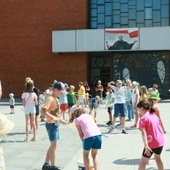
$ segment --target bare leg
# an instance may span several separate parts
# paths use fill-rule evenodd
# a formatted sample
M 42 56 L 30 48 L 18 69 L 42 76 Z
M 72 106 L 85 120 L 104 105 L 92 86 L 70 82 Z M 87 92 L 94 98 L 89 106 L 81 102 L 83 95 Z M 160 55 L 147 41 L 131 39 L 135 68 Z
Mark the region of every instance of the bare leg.
M 30 115 L 29 114 L 25 114 L 26 126 L 26 140 L 28 140 L 29 130 L 30 119 Z
M 64 121 L 65 119 L 65 111 L 62 111 L 62 115 Z
M 157 166 L 159 170 L 164 170 L 163 161 L 162 163 L 161 156 L 160 155 L 154 154 L 154 158 L 156 162 Z
M 49 163 L 50 164 L 51 162 L 51 166 L 56 166 L 55 160 L 56 156 L 56 154 L 57 142 L 51 142 L 51 144 L 48 150 L 47 151 L 46 156 L 45 163 Z
M 123 130 L 125 130 L 125 117 L 120 117 L 120 121 L 123 127 Z
M 112 115 L 113 114 L 109 113 L 109 121 L 112 121 L 113 117 L 112 119 Z
M 35 120 L 36 130 L 37 132 L 39 128 L 39 116 L 37 116 L 39 115 L 35 116 Z
M 94 167 L 94 170 L 99 170 L 99 166 L 98 155 L 97 156 L 98 149 L 92 149 L 91 155 L 92 155 Z
M 83 150 L 83 155 L 84 165 L 86 170 L 89 170 L 89 151 L 85 150 Z
M 147 164 L 149 160 L 150 159 L 142 156 L 138 169 L 139 170 L 145 170 Z
M 31 122 L 33 130 L 33 136 L 32 140 L 35 140 L 36 138 L 36 131 L 35 118 L 35 114 L 31 114 L 30 118 L 31 117 L 30 123 Z
M 114 127 L 117 117 L 113 117 L 112 124 L 113 128 Z

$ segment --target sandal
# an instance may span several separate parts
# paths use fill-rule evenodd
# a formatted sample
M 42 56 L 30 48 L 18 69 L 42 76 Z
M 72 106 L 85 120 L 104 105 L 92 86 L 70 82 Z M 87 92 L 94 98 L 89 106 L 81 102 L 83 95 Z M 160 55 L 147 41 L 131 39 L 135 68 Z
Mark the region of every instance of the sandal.
M 23 141 L 25 142 L 29 142 L 28 138 L 27 138 Z
M 114 128 L 114 127 L 111 126 L 111 127 L 108 132 L 109 133 L 113 132 Z
M 128 134 L 127 131 L 123 130 L 122 131 L 123 134 Z
M 35 142 L 37 140 L 34 138 L 32 138 L 31 141 Z

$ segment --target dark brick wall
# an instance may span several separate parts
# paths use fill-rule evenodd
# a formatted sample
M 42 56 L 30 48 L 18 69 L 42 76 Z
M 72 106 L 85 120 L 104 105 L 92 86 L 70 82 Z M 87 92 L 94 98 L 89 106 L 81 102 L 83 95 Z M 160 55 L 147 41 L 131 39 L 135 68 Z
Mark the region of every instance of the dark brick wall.
M 88 54 L 86 53 L 70 53 L 56 54 L 52 53 L 52 30 L 59 30 L 82 29 L 87 28 L 88 22 L 88 7 L 87 0 L 43 0 L 39 1 L 31 0 L 28 1 L 24 0 L 4 0 L 0 2 L 0 79 L 2 83 L 3 93 L 3 97 L 8 97 L 8 94 L 12 92 L 15 94 L 15 97 L 20 97 L 24 89 L 24 83 L 25 77 L 30 77 L 34 80 L 35 84 L 38 88 L 47 88 L 49 83 L 55 79 L 60 80 L 69 84 L 73 84 L 77 87 L 78 81 L 83 81 L 87 79 L 87 68 L 88 60 L 87 62 Z

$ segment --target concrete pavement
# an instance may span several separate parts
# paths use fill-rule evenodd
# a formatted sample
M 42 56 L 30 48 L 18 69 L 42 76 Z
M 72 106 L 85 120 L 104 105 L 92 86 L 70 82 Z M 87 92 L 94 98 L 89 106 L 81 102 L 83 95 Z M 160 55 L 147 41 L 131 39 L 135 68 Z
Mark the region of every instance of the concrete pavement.
M 1 142 L 3 146 L 4 154 L 6 165 L 6 170 L 41 170 L 42 165 L 44 161 L 47 148 L 49 147 L 49 143 L 46 131 L 43 122 L 40 122 L 39 132 L 37 134 L 37 142 L 24 143 L 25 135 L 25 120 L 23 108 L 20 101 L 16 102 L 15 110 L 15 114 L 9 115 L 10 109 L 8 103 L 8 101 L 1 99 L 0 104 L 0 113 L 7 115 L 7 117 L 15 123 L 15 127 L 5 140 Z M 99 152 L 100 170 L 137 170 L 143 149 L 143 145 L 141 135 L 139 130 L 130 128 L 133 122 L 126 122 L 128 134 L 121 134 L 121 128 L 117 128 L 110 134 L 108 134 L 109 126 L 105 125 L 108 119 L 107 111 L 104 107 L 100 107 L 97 117 L 97 123 L 101 130 L 103 137 L 103 143 L 102 148 Z M 82 155 L 81 142 L 74 124 L 70 124 L 68 125 L 60 125 L 60 139 L 58 143 L 57 152 L 57 165 L 61 167 L 64 170 L 78 170 L 77 160 L 82 159 Z M 162 157 L 164 165 L 165 170 L 170 170 L 170 128 L 170 100 L 164 100 L 159 103 L 160 106 L 162 119 L 168 133 L 165 135 L 166 143 L 162 153 Z M 147 170 L 157 170 L 156 165 L 153 156 L 147 166 Z M 30 133 L 30 140 L 32 136 Z

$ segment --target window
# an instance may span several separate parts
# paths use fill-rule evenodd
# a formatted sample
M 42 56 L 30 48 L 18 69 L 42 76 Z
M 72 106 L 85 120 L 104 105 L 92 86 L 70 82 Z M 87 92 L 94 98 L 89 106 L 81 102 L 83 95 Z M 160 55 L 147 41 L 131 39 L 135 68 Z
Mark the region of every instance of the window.
M 130 11 L 129 9 L 129 19 L 136 19 L 136 10 L 135 9 L 131 9 Z
M 152 19 L 152 8 L 145 8 L 145 19 Z
M 128 10 L 128 5 L 126 4 L 121 4 L 121 12 L 127 12 Z
M 137 0 L 137 10 L 139 11 L 140 10 L 144 10 L 144 0 Z
M 153 11 L 153 22 L 160 22 L 160 11 Z
M 169 9 L 167 5 L 162 5 L 161 10 L 161 17 L 169 17 Z
M 104 14 L 98 14 L 98 23 L 104 23 Z
M 104 13 L 104 6 L 98 6 L 98 15 L 100 13 Z
M 105 14 L 108 15 L 112 15 L 112 11 L 111 13 L 112 9 L 111 11 L 112 7 L 111 9 L 111 3 L 106 3 L 105 6 Z
M 96 17 L 97 15 L 97 9 L 91 9 L 91 17 Z
M 145 27 L 152 27 L 152 20 L 145 20 Z
M 106 28 L 104 27 L 113 28 L 136 27 L 160 26 L 169 26 L 170 18 L 170 1 L 168 0 L 91 0 L 89 1 L 90 5 L 90 10 L 89 8 L 90 14 L 90 28 L 102 28 L 100 27 Z
M 114 11 L 116 9 L 120 9 L 120 3 L 114 3 L 113 6 Z
M 144 12 L 137 12 L 137 23 L 144 23 Z
M 160 0 L 155 0 L 157 1 L 153 1 L 153 10 L 156 9 L 160 9 Z
M 152 7 L 152 0 L 145 0 L 145 7 Z
M 112 27 L 111 22 L 111 16 L 106 16 L 105 19 L 105 27 L 107 28 L 111 28 Z

